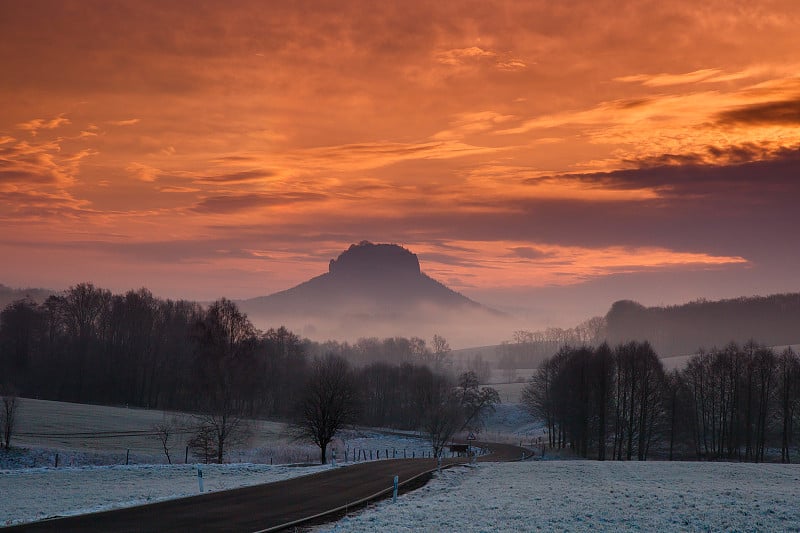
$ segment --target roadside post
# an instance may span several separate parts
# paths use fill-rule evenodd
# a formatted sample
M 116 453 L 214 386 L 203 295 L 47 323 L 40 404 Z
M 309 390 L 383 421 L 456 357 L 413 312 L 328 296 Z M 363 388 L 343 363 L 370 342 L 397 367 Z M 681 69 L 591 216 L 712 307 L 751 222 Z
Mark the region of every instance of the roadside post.
M 334 448 L 332 451 L 332 467 L 336 467 L 336 451 Z
M 397 499 L 398 491 L 399 480 L 399 476 L 395 475 L 393 481 L 393 503 L 396 503 Z
M 467 438 L 468 442 L 468 456 L 471 464 L 475 462 L 475 456 L 473 455 L 471 445 L 472 447 L 472 442 L 476 440 L 476 437 L 472 431 L 471 431 L 468 436 Z
M 203 473 L 200 467 L 198 466 L 197 472 L 199 488 L 199 492 L 202 493 L 204 492 Z

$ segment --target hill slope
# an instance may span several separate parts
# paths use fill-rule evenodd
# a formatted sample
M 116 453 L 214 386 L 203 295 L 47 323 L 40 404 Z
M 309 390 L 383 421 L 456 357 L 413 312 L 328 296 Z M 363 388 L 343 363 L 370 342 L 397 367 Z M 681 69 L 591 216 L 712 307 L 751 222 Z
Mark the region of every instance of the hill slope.
M 615 302 L 606 316 L 608 340 L 613 343 L 631 340 L 649 340 L 661 356 L 692 353 L 701 348 L 722 347 L 731 341 L 743 343 L 751 339 L 770 346 L 794 344 L 800 341 L 800 292 L 767 296 L 744 297 L 717 301 L 696 301 L 681 305 L 662 307 L 645 307 L 635 302 L 626 300 Z
M 498 318 L 502 315 L 454 291 L 423 273 L 416 255 L 401 246 L 390 244 L 375 244 L 364 241 L 351 247 L 329 263 L 329 271 L 285 291 L 240 302 L 240 307 L 256 321 L 279 322 L 298 326 L 311 336 L 344 339 L 362 336 L 401 335 L 426 335 L 437 328 L 447 328 L 451 321 L 457 319 L 465 320 L 472 315 L 479 315 L 485 318 Z

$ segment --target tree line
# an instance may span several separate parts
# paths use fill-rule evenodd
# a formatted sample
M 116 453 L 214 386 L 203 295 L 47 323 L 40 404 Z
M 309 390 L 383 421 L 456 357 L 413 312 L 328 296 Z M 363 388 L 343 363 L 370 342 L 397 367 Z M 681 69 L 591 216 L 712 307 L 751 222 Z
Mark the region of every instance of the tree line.
M 0 386 L 21 396 L 54 400 L 175 410 L 194 414 L 190 448 L 205 461 L 223 461 L 225 450 L 247 435 L 246 418 L 262 417 L 296 422 L 298 434 L 320 445 L 323 460 L 332 435 L 347 423 L 415 430 L 423 428 L 433 413 L 449 404 L 459 385 L 447 366 L 450 350 L 447 340 L 436 335 L 430 345 L 418 338 L 361 339 L 356 343 L 316 343 L 301 338 L 282 327 L 260 332 L 231 300 L 221 299 L 205 307 L 193 302 L 158 299 L 145 289 L 115 294 L 85 282 L 48 298 L 40 305 L 26 298 L 12 302 L 0 312 Z M 475 372 L 471 372 L 469 394 L 462 393 L 458 412 L 468 413 L 479 390 Z M 165 444 L 178 429 L 167 425 L 158 430 Z M 474 415 L 463 419 L 458 430 L 481 419 Z M 491 401 L 482 404 L 480 412 L 494 405 Z
M 732 343 L 721 349 L 703 350 L 692 356 L 684 370 L 667 372 L 649 342 L 632 341 L 612 348 L 606 342 L 596 347 L 563 347 L 553 356 L 546 359 L 523 391 L 523 402 L 529 412 L 546 424 L 549 445 L 554 448 L 569 448 L 582 457 L 621 460 L 660 458 L 720 459 L 756 462 L 779 458 L 788 463 L 798 454 L 796 423 L 800 398 L 800 357 L 789 348 L 780 353 L 752 342 L 742 345 Z M 767 450 L 775 450 L 774 457 Z

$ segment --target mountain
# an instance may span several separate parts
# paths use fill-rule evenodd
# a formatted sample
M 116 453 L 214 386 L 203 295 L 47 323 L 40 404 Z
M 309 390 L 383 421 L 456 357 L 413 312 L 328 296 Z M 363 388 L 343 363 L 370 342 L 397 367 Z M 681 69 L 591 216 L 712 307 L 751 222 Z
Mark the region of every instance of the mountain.
M 239 306 L 257 323 L 266 321 L 271 324 L 292 324 L 311 336 L 319 338 L 328 335 L 335 339 L 353 339 L 363 336 L 423 335 L 448 328 L 455 319 L 463 322 L 472 317 L 499 318 L 502 314 L 486 307 L 449 288 L 423 273 L 417 256 L 406 248 L 393 244 L 379 244 L 364 241 L 351 246 L 335 259 L 331 259 L 327 272 L 289 289 L 270 295 L 239 302 Z

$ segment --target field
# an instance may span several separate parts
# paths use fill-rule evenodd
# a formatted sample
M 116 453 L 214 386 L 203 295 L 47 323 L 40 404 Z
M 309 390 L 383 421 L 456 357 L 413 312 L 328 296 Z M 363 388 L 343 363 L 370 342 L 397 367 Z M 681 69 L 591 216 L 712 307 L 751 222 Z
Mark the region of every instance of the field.
M 487 464 L 445 471 L 422 489 L 402 496 L 395 505 L 387 500 L 333 524 L 317 528 L 314 532 L 436 532 L 441 531 L 476 532 L 567 531 L 582 532 L 605 531 L 800 531 L 800 465 L 708 463 L 628 462 L 602 462 L 574 460 Z
M 395 505 L 387 500 L 314 531 L 642 531 L 800 531 L 800 465 L 675 462 L 604 462 L 573 460 L 545 460 L 520 463 L 483 464 L 443 471 L 425 487 L 401 496 Z M 333 466 L 264 465 L 277 456 L 314 454 L 315 448 L 291 442 L 282 423 L 258 421 L 249 446 L 233 453 L 229 465 L 157 464 L 165 461 L 159 442 L 152 437 L 126 435 L 100 438 L 74 437 L 79 433 L 121 434 L 148 429 L 174 414 L 146 410 L 92 406 L 22 399 L 17 449 L 0 456 L 0 525 L 141 504 L 198 493 L 197 467 L 203 469 L 205 490 L 222 490 L 308 474 Z M 529 443 L 541 435 L 541 426 L 531 420 L 518 404 L 503 403 L 489 421 L 482 439 Z M 413 435 L 386 434 L 373 430 L 348 430 L 336 444 L 341 449 L 401 450 L 410 455 L 425 452 L 429 445 Z M 62 453 L 62 467 L 52 467 L 53 453 Z M 131 465 L 124 466 L 125 453 L 130 449 Z M 26 468 L 31 460 L 41 462 L 37 468 Z
M 292 466 L 317 461 L 318 448 L 310 444 L 295 442 L 288 434 L 286 425 L 280 422 L 252 421 L 252 436 L 246 445 L 230 452 L 226 465 L 197 465 L 190 454 L 188 464 L 183 464 L 185 435 L 179 435 L 171 450 L 173 461 L 180 464 L 168 465 L 160 443 L 155 436 L 130 435 L 136 432 L 150 432 L 153 425 L 170 420 L 176 414 L 160 411 L 86 405 L 21 398 L 18 427 L 11 452 L 0 451 L 0 526 L 47 518 L 136 505 L 197 494 L 199 489 L 197 478 L 197 466 L 203 470 L 205 491 L 222 490 L 309 474 L 331 466 Z M 351 429 L 343 432 L 334 442 L 342 466 L 346 451 L 351 459 L 353 450 L 385 458 L 387 454 L 412 457 L 431 452 L 429 444 L 413 435 L 388 434 L 368 429 Z M 56 454 L 59 458 L 59 467 L 55 468 Z M 39 498 L 45 492 L 49 497 Z

